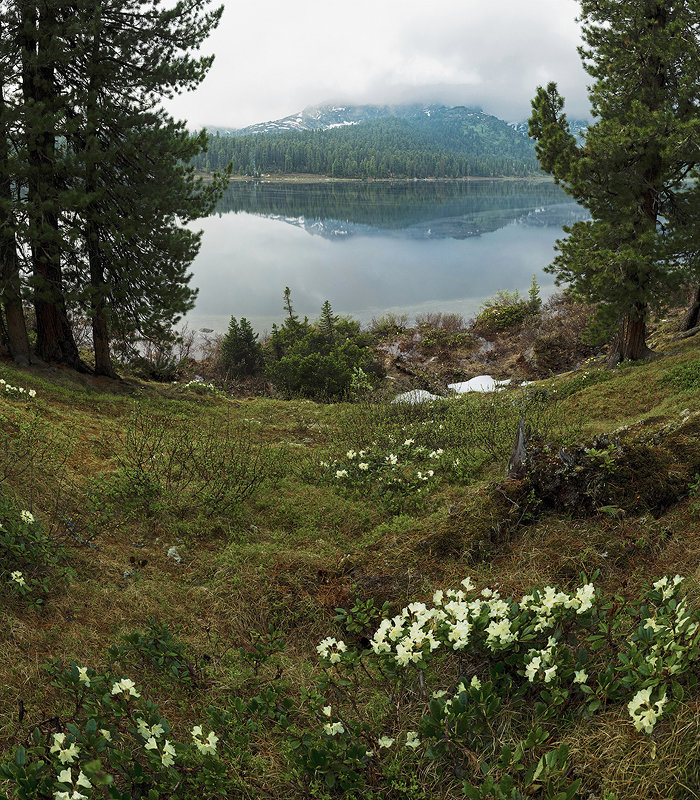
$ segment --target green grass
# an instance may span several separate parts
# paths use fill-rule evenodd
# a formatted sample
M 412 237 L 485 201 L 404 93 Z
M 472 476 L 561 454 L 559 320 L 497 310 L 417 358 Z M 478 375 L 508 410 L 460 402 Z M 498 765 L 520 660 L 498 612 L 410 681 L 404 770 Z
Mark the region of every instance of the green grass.
M 424 406 L 318 405 L 308 401 L 188 395 L 172 386 L 95 381 L 63 371 L 19 370 L 5 362 L 0 373 L 8 381 L 38 391 L 34 403 L 0 400 L 5 450 L 0 446 L 0 467 L 17 464 L 16 439 L 25 436 L 27 470 L 6 478 L 1 491 L 20 508 L 29 508 L 67 550 L 75 576 L 69 583 L 56 582 L 38 613 L 3 589 L 0 622 L 0 750 L 8 752 L 60 702 L 39 667 L 51 657 L 93 665 L 103 663 L 108 645 L 155 618 L 177 631 L 191 651 L 206 661 L 208 678 L 187 701 L 175 685 L 144 667 L 137 683 L 156 698 L 176 731 L 185 735 L 205 707 L 251 690 L 236 654 L 252 630 L 283 629 L 289 643 L 277 680 L 287 682 L 296 703 L 316 673 L 315 645 L 327 635 L 338 635 L 334 608 L 348 608 L 356 598 L 388 600 L 392 610 L 470 575 L 482 584 L 499 583 L 503 595 L 547 582 L 572 585 L 581 571 L 599 570 L 603 589 L 634 588 L 666 572 L 688 575 L 687 593 L 696 604 L 700 595 L 700 535 L 688 501 L 682 498 L 659 518 L 560 515 L 549 510 L 517 526 L 510 502 L 499 489 L 521 411 L 510 392 L 490 397 L 471 396 L 430 408 Z M 621 438 L 665 436 L 675 447 L 678 470 L 690 469 L 698 450 L 693 418 L 683 425 L 682 411 L 700 408 L 698 342 L 676 343 L 657 360 L 608 372 L 592 363 L 585 378 L 579 372 L 539 382 L 534 388 L 548 392 L 540 408 L 529 409 L 533 423 L 550 441 L 585 444 L 594 435 L 626 428 Z M 183 503 L 181 491 L 149 507 L 125 498 L 105 517 L 86 501 L 96 478 L 106 487 L 115 477 L 116 459 L 135 412 L 143 418 L 159 417 L 196 432 L 242 425 L 274 462 L 250 495 L 224 510 Z M 553 741 L 569 740 L 576 769 L 585 772 L 587 791 L 598 793 L 604 784 L 622 800 L 693 798 L 684 788 L 693 778 L 700 697 L 696 691 L 654 739 L 656 755 L 616 710 L 598 716 L 588 728 L 552 730 Z M 374 444 L 388 448 L 408 437 L 430 448 L 440 447 L 469 464 L 460 479 L 443 480 L 407 512 L 397 513 L 376 495 L 341 494 L 321 478 L 319 461 Z M 290 776 L 280 736 L 262 730 L 254 734 L 245 766 L 250 797 L 306 797 Z M 392 789 L 391 797 L 460 797 L 459 782 L 431 767 L 418 771 L 412 790 Z M 171 545 L 179 545 L 181 565 L 166 556 Z M 28 712 L 19 724 L 16 705 L 20 696 Z M 79 544 L 91 534 L 93 547 Z M 135 569 L 133 559 L 148 562 Z

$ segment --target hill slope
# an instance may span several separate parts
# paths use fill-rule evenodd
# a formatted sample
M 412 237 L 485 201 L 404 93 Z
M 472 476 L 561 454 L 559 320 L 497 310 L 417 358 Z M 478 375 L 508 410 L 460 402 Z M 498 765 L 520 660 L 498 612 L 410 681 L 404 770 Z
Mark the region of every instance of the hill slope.
M 394 106 L 323 107 L 308 109 L 298 115 L 236 131 L 214 132 L 209 151 L 195 162 L 200 169 L 217 170 L 232 160 L 234 173 L 244 175 L 297 173 L 302 172 L 348 178 L 428 177 L 507 176 L 535 175 L 539 172 L 533 144 L 525 135 L 507 123 L 477 109 L 458 107 L 409 105 Z
M 674 343 L 663 328 L 656 333 L 657 360 L 607 371 L 597 365 L 501 395 L 469 396 L 431 407 L 230 398 L 200 385 L 161 385 L 93 379 L 69 372 L 0 364 L 3 381 L 37 393 L 2 392 L 0 616 L 0 780 L 3 796 L 50 800 L 75 780 L 98 785 L 90 797 L 239 797 L 248 800 L 344 796 L 387 799 L 489 797 L 494 780 L 509 794 L 628 800 L 688 800 L 700 783 L 698 645 L 686 612 L 697 616 L 700 593 L 700 514 L 695 473 L 700 472 L 699 351 L 696 339 Z M 423 659 L 398 668 L 392 648 L 402 633 L 395 624 L 380 662 L 368 642 L 381 617 L 436 609 L 449 586 L 485 610 L 460 626 L 434 626 Z M 505 483 L 502 477 L 524 399 L 555 446 L 533 448 L 533 474 Z M 549 585 L 568 593 L 539 595 L 556 620 L 537 629 L 523 629 L 527 592 Z M 653 733 L 634 725 L 631 709 L 645 680 L 656 698 L 668 685 L 667 700 L 646 716 Z M 575 596 L 583 572 L 601 594 Z M 656 590 L 650 583 L 675 572 L 687 577 L 680 586 L 662 582 Z M 382 480 L 395 466 L 411 485 Z M 522 640 L 511 642 L 505 613 Z M 414 465 L 423 461 L 430 469 L 417 479 Z

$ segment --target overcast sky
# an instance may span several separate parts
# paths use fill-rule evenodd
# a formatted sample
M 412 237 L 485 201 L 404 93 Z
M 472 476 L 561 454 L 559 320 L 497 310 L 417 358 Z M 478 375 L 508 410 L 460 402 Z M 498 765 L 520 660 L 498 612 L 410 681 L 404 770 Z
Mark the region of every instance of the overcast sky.
M 197 91 L 177 98 L 167 105 L 174 115 L 196 127 L 213 125 L 237 127 L 286 116 L 307 106 L 328 102 L 344 103 L 441 102 L 454 105 L 480 105 L 486 111 L 509 121 L 527 119 L 535 87 L 554 79 L 567 100 L 566 110 L 570 117 L 587 116 L 586 79 L 575 47 L 579 44 L 578 3 L 574 0 L 354 0 L 342 3 L 335 0 L 224 0 L 225 11 L 219 29 L 210 37 L 205 51 L 217 56 L 209 74 Z

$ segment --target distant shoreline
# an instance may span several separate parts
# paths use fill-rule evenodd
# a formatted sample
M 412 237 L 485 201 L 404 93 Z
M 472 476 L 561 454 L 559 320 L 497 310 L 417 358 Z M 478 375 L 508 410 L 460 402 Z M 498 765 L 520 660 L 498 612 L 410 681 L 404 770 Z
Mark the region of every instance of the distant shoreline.
M 230 182 L 289 183 L 301 184 L 324 183 L 426 183 L 453 182 L 514 181 L 520 182 L 525 181 L 552 182 L 552 177 L 545 175 L 521 176 L 499 176 L 495 177 L 473 176 L 459 178 L 447 177 L 410 178 L 402 177 L 378 178 L 344 178 L 308 173 L 295 173 L 291 174 L 265 174 L 258 177 L 239 175 L 230 175 Z M 199 172 L 197 176 L 207 179 L 212 179 L 212 173 L 205 173 Z

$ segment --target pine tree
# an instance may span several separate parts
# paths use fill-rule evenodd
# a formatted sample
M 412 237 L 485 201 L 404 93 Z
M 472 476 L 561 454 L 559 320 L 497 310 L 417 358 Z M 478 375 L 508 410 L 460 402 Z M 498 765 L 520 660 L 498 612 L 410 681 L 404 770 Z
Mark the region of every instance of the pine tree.
M 21 366 L 28 366 L 30 358 L 30 352 L 24 313 L 16 232 L 18 225 L 16 204 L 12 198 L 17 186 L 16 173 L 16 155 L 10 143 L 17 138 L 17 97 L 12 97 L 12 85 L 17 86 L 17 78 L 14 66 L 17 62 L 17 50 L 8 38 L 0 40 L 0 302 L 4 316 L 0 315 L 3 337 L 7 342 L 10 355 Z M 8 26 L 7 8 L 0 9 L 0 27 Z
M 157 338 L 169 330 L 178 316 L 191 308 L 196 292 L 188 287 L 188 268 L 198 250 L 200 236 L 183 225 L 210 212 L 226 178 L 222 177 L 209 184 L 198 183 L 188 162 L 206 147 L 206 134 L 191 135 L 159 106 L 163 97 L 195 87 L 203 78 L 213 58 L 192 55 L 219 20 L 222 8 L 206 11 L 209 0 L 181 0 L 165 7 L 157 0 L 74 0 L 70 5 L 53 0 L 3 0 L 0 84 L 13 103 L 0 102 L 0 134 L 14 125 L 16 136 L 3 136 L 3 143 L 13 142 L 10 153 L 0 149 L 0 185 L 2 298 L 10 336 L 10 319 L 18 289 L 17 253 L 28 252 L 37 325 L 37 355 L 84 369 L 71 332 L 70 313 L 80 311 L 92 318 L 96 373 L 113 375 L 109 346 L 110 330 L 119 329 L 131 335 Z
M 264 364 L 262 348 L 258 341 L 258 336 L 253 330 L 249 321 L 244 316 L 239 322 L 232 316 L 228 331 L 222 343 L 221 354 L 221 366 L 227 371 L 238 376 L 254 375 L 262 369 Z
M 84 0 L 82 30 L 79 45 L 83 66 L 73 88 L 74 106 L 81 111 L 73 120 L 70 142 L 80 172 L 75 176 L 83 201 L 75 218 L 84 241 L 83 298 L 92 322 L 96 373 L 113 375 L 109 353 L 109 326 L 149 338 L 159 338 L 181 314 L 192 308 L 195 292 L 187 287 L 189 276 L 187 270 L 198 249 L 200 235 L 182 227 L 182 223 L 210 213 L 223 182 L 205 185 L 194 182 L 193 167 L 183 167 L 207 145 L 204 134 L 192 137 L 157 106 L 162 95 L 195 87 L 203 78 L 213 59 L 192 57 L 190 50 L 197 48 L 219 20 L 221 9 L 203 14 L 203 3 L 178 3 L 165 10 L 155 2 L 144 5 L 131 0 L 105 0 L 100 5 Z
M 338 318 L 333 312 L 330 301 L 326 299 L 322 305 L 321 314 L 317 324 L 318 329 L 326 339 L 329 345 L 333 344 L 335 337 Z
M 617 330 L 611 349 L 611 364 L 622 359 L 639 359 L 649 352 L 646 346 L 646 322 L 650 309 L 658 309 L 669 294 L 697 273 L 697 262 L 688 261 L 683 232 L 689 225 L 688 208 L 698 209 L 697 189 L 683 180 L 696 173 L 700 158 L 700 44 L 697 33 L 700 22 L 699 0 L 580 0 L 584 46 L 579 49 L 587 72 L 595 79 L 589 93 L 594 121 L 581 142 L 572 134 L 563 110 L 564 102 L 553 83 L 537 90 L 530 122 L 530 135 L 537 140 L 536 150 L 543 169 L 553 175 L 563 188 L 589 209 L 592 218 L 568 228 L 569 238 L 557 242 L 558 255 L 550 268 L 561 282 L 569 281 L 575 294 L 599 304 L 598 320 L 602 330 Z
M 18 175 L 25 188 L 22 204 L 26 219 L 25 234 L 30 254 L 32 275 L 31 279 L 37 330 L 36 354 L 45 361 L 59 361 L 82 371 L 87 370 L 78 353 L 68 316 L 62 253 L 68 247 L 60 224 L 65 205 L 64 176 L 67 165 L 67 151 L 58 144 L 64 132 L 61 126 L 68 112 L 60 84 L 60 74 L 66 71 L 73 55 L 69 39 L 75 24 L 72 9 L 56 0 L 16 0 L 10 6 L 7 16 L 8 25 L 3 32 L 17 47 L 21 69 L 21 148 L 17 154 L 24 162 L 18 169 Z

